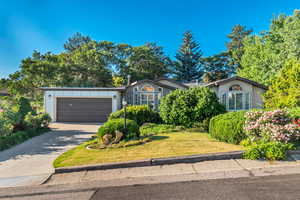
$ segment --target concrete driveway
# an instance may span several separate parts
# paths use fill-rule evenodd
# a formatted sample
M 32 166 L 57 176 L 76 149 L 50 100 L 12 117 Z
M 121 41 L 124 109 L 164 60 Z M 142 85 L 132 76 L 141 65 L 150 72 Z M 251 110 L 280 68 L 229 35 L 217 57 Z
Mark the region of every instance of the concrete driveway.
M 49 176 L 54 170 L 52 163 L 57 156 L 85 141 L 95 134 L 100 124 L 84 124 L 62 123 L 54 123 L 50 125 L 52 131 L 33 138 L 25 142 L 10 149 L 0 152 L 0 187 L 20 186 L 29 185 L 34 185 L 39 184 Z

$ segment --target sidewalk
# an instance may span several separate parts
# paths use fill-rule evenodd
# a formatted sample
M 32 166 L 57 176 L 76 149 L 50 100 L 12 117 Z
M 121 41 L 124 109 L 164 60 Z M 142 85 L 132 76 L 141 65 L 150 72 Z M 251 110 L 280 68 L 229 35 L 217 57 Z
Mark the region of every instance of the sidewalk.
M 95 181 L 102 181 L 103 186 L 115 186 L 114 184 L 126 183 L 137 184 L 148 184 L 149 181 L 154 183 L 183 181 L 215 179 L 249 177 L 294 174 L 300 174 L 300 155 L 292 155 L 289 161 L 257 161 L 238 159 L 209 161 L 187 164 L 179 164 L 155 166 L 128 168 L 119 169 L 99 170 L 84 171 L 78 172 L 54 174 L 44 185 L 51 185 L 75 183 L 81 183 Z

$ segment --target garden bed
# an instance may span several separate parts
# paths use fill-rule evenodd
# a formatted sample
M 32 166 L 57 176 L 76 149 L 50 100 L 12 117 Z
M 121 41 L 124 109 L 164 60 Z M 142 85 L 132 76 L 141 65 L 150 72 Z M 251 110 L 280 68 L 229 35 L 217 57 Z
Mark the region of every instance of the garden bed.
M 84 143 L 73 149 L 66 152 L 57 158 L 54 162 L 54 167 L 63 167 L 105 163 L 120 162 L 138 160 L 153 158 L 159 158 L 177 156 L 181 156 L 199 154 L 212 153 L 234 151 L 243 150 L 243 147 L 236 145 L 219 142 L 214 139 L 210 138 L 208 134 L 199 132 L 196 130 L 187 130 L 171 133 L 159 133 L 150 137 L 151 141 L 146 143 L 142 143 L 126 147 L 101 149 L 87 149 L 86 146 L 95 143 L 96 139 Z

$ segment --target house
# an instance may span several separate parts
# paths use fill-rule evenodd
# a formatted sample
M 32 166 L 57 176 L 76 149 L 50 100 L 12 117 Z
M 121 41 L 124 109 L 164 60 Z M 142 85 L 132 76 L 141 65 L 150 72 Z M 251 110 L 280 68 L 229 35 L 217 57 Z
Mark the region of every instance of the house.
M 210 87 L 216 93 L 218 97 L 220 102 L 226 106 L 226 110 L 230 111 L 243 110 L 247 110 L 255 108 L 263 108 L 263 101 L 262 96 L 268 88 L 261 84 L 251 80 L 246 79 L 241 77 L 236 76 L 229 78 L 220 80 L 203 85 L 205 87 Z
M 162 78 L 164 79 L 150 80 L 144 80 L 135 82 L 123 87 L 107 88 L 103 88 L 95 87 L 91 88 L 45 87 L 40 89 L 44 91 L 44 109 L 51 117 L 54 122 L 105 122 L 111 112 L 115 112 L 122 107 L 122 99 L 126 99 L 129 104 L 134 105 L 147 104 L 154 109 L 158 109 L 160 98 L 172 91 L 176 89 L 184 89 L 188 88 L 187 86 L 170 79 Z
M 122 107 L 122 100 L 125 99 L 129 105 L 138 105 L 147 104 L 152 108 L 157 110 L 162 97 L 176 89 L 187 89 L 190 87 L 209 87 L 214 91 L 215 91 L 220 100 L 220 102 L 224 104 L 229 111 L 238 110 L 245 110 L 253 108 L 263 108 L 263 103 L 261 95 L 267 90 L 267 87 L 256 82 L 240 77 L 233 77 L 231 78 L 225 79 L 205 84 L 196 82 L 188 84 L 183 84 L 170 79 L 165 78 L 154 80 L 142 80 L 131 83 L 124 87 L 104 88 L 89 88 L 47 87 L 41 88 L 44 92 L 44 101 L 45 111 L 50 114 L 54 122 L 105 122 L 111 112 L 115 112 Z

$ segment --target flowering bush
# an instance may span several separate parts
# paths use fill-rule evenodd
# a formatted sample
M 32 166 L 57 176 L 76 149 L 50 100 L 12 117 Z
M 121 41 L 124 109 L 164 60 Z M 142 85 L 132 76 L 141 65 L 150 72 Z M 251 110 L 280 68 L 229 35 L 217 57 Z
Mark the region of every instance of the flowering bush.
M 253 141 L 255 140 L 262 139 L 268 141 L 290 142 L 297 141 L 300 137 L 300 130 L 299 126 L 295 124 L 286 111 L 282 110 L 277 110 L 273 111 L 251 111 L 246 113 L 245 118 L 246 116 L 245 126 L 244 128 L 248 137 Z

